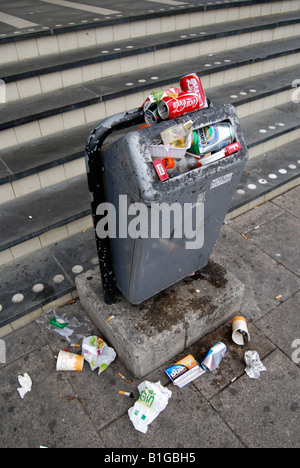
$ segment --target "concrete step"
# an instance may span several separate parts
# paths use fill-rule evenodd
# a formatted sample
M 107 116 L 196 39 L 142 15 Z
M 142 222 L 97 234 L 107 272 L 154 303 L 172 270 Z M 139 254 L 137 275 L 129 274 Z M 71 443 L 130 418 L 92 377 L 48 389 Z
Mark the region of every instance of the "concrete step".
M 137 0 L 118 2 L 113 0 L 110 14 L 105 14 L 105 10 L 98 8 L 98 14 L 88 10 L 88 6 L 80 5 L 81 11 L 74 8 L 64 8 L 54 2 L 51 6 L 39 2 L 38 8 L 32 7 L 30 12 L 26 4 L 19 4 L 17 12 L 13 10 L 6 12 L 17 16 L 8 17 L 1 13 L 0 56 L 1 63 L 16 61 L 45 55 L 61 53 L 67 50 L 72 50 L 93 45 L 132 39 L 141 36 L 158 34 L 163 32 L 172 31 L 206 25 L 214 25 L 220 22 L 231 21 L 290 12 L 299 10 L 299 0 L 284 1 L 256 0 L 239 1 L 229 0 L 223 3 L 219 2 L 214 3 L 207 0 L 194 0 L 193 5 L 177 2 L 166 2 L 162 0 L 161 4 L 153 0 L 154 4 L 146 3 Z
M 178 84 L 180 77 L 192 70 L 201 77 L 205 89 L 230 83 L 251 76 L 259 76 L 263 73 L 280 70 L 298 63 L 300 54 L 299 37 L 291 39 L 286 39 L 240 48 L 230 51 L 209 54 L 199 59 L 189 59 L 181 60 L 168 64 L 157 66 L 154 75 L 152 66 L 142 71 L 133 71 L 115 76 L 91 81 L 83 85 L 76 85 L 60 90 L 36 96 L 5 104 L 0 104 L 0 109 L 5 110 L 0 116 L 0 150 L 34 139 L 95 121 L 125 110 L 140 106 L 147 94 L 154 89 L 161 89 L 173 84 Z
M 268 42 L 290 37 L 294 37 L 300 34 L 300 12 L 290 12 L 274 15 L 226 22 L 215 24 L 213 30 L 210 24 L 199 27 L 190 27 L 178 31 L 162 32 L 158 34 L 139 37 L 130 40 L 114 41 L 104 44 L 58 53 L 51 54 L 35 58 L 28 57 L 21 61 L 4 64 L 0 65 L 0 75 L 6 84 L 6 98 L 8 102 L 61 89 L 76 84 L 89 82 L 94 79 L 103 78 L 134 70 L 141 70 L 150 66 L 158 66 L 180 60 L 205 56 L 210 53 L 234 49 L 238 47 L 246 47 L 254 44 Z

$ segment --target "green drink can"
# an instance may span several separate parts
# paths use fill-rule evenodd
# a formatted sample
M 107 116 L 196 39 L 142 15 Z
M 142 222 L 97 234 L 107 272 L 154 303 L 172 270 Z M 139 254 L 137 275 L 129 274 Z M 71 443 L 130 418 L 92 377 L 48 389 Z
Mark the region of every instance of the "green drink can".
M 222 122 L 203 127 L 193 131 L 193 142 L 191 148 L 188 150 L 193 153 L 198 154 L 202 156 L 208 153 L 212 153 L 220 150 L 234 141 L 234 130 L 229 122 Z

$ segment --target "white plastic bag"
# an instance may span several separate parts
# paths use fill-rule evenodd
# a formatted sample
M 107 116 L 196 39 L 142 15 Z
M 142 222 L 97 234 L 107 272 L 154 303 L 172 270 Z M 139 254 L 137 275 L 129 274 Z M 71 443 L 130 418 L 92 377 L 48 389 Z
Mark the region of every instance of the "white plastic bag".
M 140 395 L 138 400 L 135 403 L 128 411 L 128 415 L 136 430 L 146 434 L 149 425 L 159 414 L 159 413 L 165 409 L 172 394 L 171 391 L 161 385 L 160 381 L 153 383 L 144 380 L 138 387 Z
M 85 360 L 89 363 L 93 372 L 97 368 L 99 368 L 98 375 L 102 372 L 107 368 L 109 364 L 114 361 L 116 357 L 116 353 L 114 349 L 110 347 L 100 338 L 94 335 L 84 338 L 82 342 L 82 354 Z

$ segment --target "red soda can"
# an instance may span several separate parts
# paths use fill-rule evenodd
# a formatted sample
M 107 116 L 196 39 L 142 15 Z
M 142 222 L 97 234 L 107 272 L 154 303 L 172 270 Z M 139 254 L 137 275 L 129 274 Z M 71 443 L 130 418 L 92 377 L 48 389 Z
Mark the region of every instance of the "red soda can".
M 160 116 L 163 120 L 171 119 L 179 117 L 193 111 L 200 109 L 200 98 L 199 94 L 193 93 L 186 93 L 180 92 L 177 98 L 169 97 L 164 97 L 158 104 L 158 112 Z
M 199 94 L 200 100 L 200 108 L 207 107 L 207 102 L 204 90 L 200 78 L 197 74 L 193 73 L 185 76 L 181 78 L 180 83 L 181 90 L 184 92 L 191 93 L 195 93 Z

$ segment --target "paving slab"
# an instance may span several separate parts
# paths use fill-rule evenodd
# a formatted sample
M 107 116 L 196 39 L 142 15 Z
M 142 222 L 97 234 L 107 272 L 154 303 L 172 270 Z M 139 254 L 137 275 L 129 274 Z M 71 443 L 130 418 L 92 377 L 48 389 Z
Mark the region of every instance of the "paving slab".
M 263 225 L 271 220 L 277 220 L 277 217 L 283 214 L 284 210 L 279 207 L 271 202 L 267 202 L 257 207 L 254 209 L 250 210 L 242 216 L 234 219 L 230 221 L 230 227 L 231 227 L 240 234 L 245 234 L 245 235 L 259 227 L 263 226 Z
M 272 203 L 278 206 L 292 214 L 298 218 L 300 218 L 300 208 L 299 204 L 300 194 L 300 186 L 299 186 L 292 190 L 291 190 L 280 196 L 279 196 L 272 200 Z
M 241 281 L 245 284 L 245 292 L 240 311 L 248 320 L 254 321 L 262 317 L 280 303 L 276 298 L 280 293 L 282 300 L 285 300 L 299 290 L 300 284 L 299 278 L 293 273 L 286 269 L 278 260 L 274 260 L 257 245 L 255 245 L 241 234 L 235 231 L 230 224 L 223 225 L 211 256 L 214 261 L 223 265 L 228 269 Z M 286 235 L 288 235 L 289 226 L 286 226 Z M 268 226 L 267 222 L 264 226 Z
M 101 432 L 102 437 L 106 446 L 119 448 L 123 446 L 125 438 L 127 446 L 133 448 L 169 448 L 178 449 L 187 448 L 212 448 L 217 446 L 221 448 L 241 448 L 244 446 L 236 435 L 211 407 L 195 387 L 192 384 L 181 389 L 169 385 L 168 389 L 172 391 L 172 395 L 166 408 L 148 428 L 147 433 L 143 434 L 135 430 L 127 414 Z
M 200 361 L 206 356 L 207 350 L 219 341 L 223 342 L 227 347 L 227 351 L 218 370 L 212 373 L 204 375 L 192 382 L 200 392 L 209 401 L 223 390 L 229 385 L 244 374 L 245 367 L 244 356 L 245 352 L 249 350 L 255 349 L 259 354 L 262 359 L 275 349 L 275 345 L 252 322 L 247 323 L 250 336 L 250 342 L 245 346 L 238 346 L 232 340 L 232 326 L 230 320 L 222 326 L 218 328 L 208 335 L 190 347 L 189 351 L 192 355 L 197 357 Z
M 257 246 L 265 252 L 272 258 L 286 267 L 296 275 L 300 277 L 300 253 L 299 249 L 295 249 L 295 245 L 300 245 L 300 219 L 288 213 L 284 213 L 276 219 L 271 220 L 259 228 L 248 233 L 248 238 L 253 244 Z
M 261 331 L 267 337 L 291 359 L 299 366 L 300 365 L 299 352 L 298 350 L 300 346 L 300 325 L 299 321 L 300 307 L 300 293 L 298 292 L 287 300 L 279 305 L 279 306 L 264 317 L 256 322 L 256 325 Z
M 240 440 L 250 448 L 286 448 L 299 447 L 300 441 L 298 428 L 299 424 L 299 413 L 300 409 L 299 400 L 300 370 L 294 363 L 279 350 L 275 350 L 262 361 L 268 370 L 261 373 L 259 380 L 252 380 L 245 374 L 211 401 L 213 407 L 233 431 L 239 434 Z
M 91 425 L 89 418 L 86 414 L 81 403 L 77 398 L 73 398 L 74 392 L 65 375 L 55 372 L 55 357 L 47 344 L 25 355 L 0 369 L 1 387 L 0 396 L 1 418 L 0 424 L 1 442 L 1 447 L 14 448 L 20 448 L 33 447 L 38 448 L 42 445 L 58 448 L 67 446 L 71 448 L 88 446 L 95 448 L 104 447 L 95 430 Z M 31 392 L 25 395 L 23 401 L 19 395 L 17 389 L 19 385 L 17 378 L 21 374 L 28 373 L 33 383 Z M 26 341 L 26 328 L 18 333 L 22 341 Z

